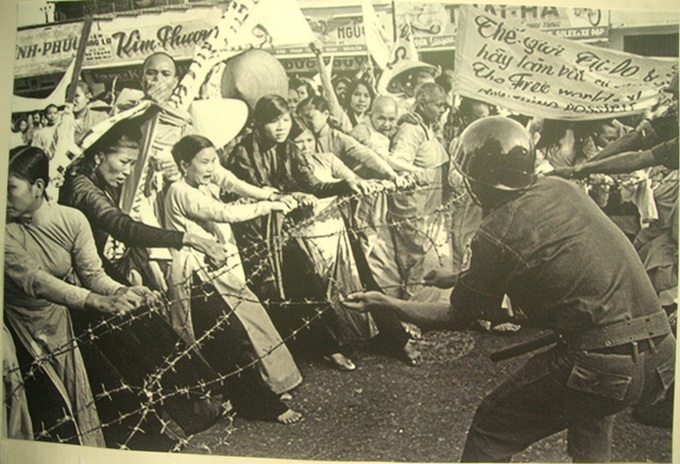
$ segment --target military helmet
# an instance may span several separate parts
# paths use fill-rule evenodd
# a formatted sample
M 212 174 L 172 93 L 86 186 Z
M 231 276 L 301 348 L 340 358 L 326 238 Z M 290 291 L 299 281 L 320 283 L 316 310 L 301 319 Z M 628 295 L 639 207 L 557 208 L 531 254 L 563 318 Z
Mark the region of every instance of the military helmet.
M 669 83 L 662 91 L 670 93 L 676 96 L 678 95 L 678 70 L 676 70 L 673 75 Z
M 456 152 L 453 157 L 453 162 L 455 166 L 466 179 L 498 189 L 511 191 L 524 189 L 528 187 L 534 182 L 535 150 L 529 134 L 519 123 L 506 117 L 495 116 L 477 120 L 468 126 L 461 135 L 461 139 Z

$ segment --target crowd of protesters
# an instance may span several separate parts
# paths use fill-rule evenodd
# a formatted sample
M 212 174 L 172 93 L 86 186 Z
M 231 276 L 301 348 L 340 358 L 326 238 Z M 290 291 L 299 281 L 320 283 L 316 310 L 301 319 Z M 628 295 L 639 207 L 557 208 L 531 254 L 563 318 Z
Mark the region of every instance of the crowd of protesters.
M 586 191 L 634 245 L 664 309 L 672 316 L 677 300 L 677 74 L 653 111 L 624 118 L 577 122 L 532 118 L 456 94 L 450 70 L 413 60 L 396 66 L 381 95 L 370 68 L 350 76 L 329 76 L 321 52 L 316 48 L 319 78 L 290 77 L 287 95 L 262 89 L 237 137 L 220 147 L 187 122 L 171 142 L 172 161 L 152 163 L 146 182 L 132 188 L 133 194 L 159 180 L 148 218 L 132 217 L 124 199 L 148 148 L 145 114 L 133 110 L 144 103 L 162 113 L 180 78 L 172 56 L 160 52 L 148 57 L 142 67 L 141 98 L 135 102 L 100 101 L 85 82 L 77 81 L 73 100 L 61 108 L 51 104 L 39 113 L 16 115 L 10 156 L 5 256 L 4 374 L 7 429 L 10 437 L 104 446 L 153 447 L 139 436 L 160 436 L 168 416 L 188 435 L 207 428 L 221 416 L 227 399 L 238 416 L 292 425 L 303 417 L 292 405 L 292 392 L 303 381 L 295 357 L 314 355 L 344 372 L 356 369 L 351 353 L 358 349 L 379 350 L 414 367 L 420 365 L 420 327 L 390 311 L 353 311 L 342 300 L 354 292 L 372 290 L 399 300 L 422 303 L 449 301 L 443 275 L 463 275 L 470 265 L 470 243 L 483 220 L 484 210 L 453 162 L 467 127 L 490 116 L 520 121 L 536 148 L 535 175 L 565 177 Z M 490 330 L 521 330 L 523 309 L 506 296 L 499 308 L 509 319 L 498 324 L 480 316 L 472 325 Z M 631 161 L 620 153 L 647 149 L 647 159 Z M 112 115 L 133 114 L 112 124 Z

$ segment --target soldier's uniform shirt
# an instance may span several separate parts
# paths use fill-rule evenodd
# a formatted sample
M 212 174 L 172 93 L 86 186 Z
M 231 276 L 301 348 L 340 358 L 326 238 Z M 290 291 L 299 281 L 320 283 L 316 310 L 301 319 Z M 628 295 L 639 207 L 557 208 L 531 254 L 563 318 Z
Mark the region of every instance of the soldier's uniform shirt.
M 491 317 L 500 304 L 504 291 L 525 312 L 532 324 L 562 332 L 585 330 L 661 310 L 655 293 L 635 249 L 625 236 L 578 187 L 567 181 L 553 178 L 541 178 L 520 197 L 503 205 L 485 217 L 472 243 L 472 257 L 469 270 L 461 276 L 451 296 L 451 302 L 456 310 L 469 314 L 470 318 Z
M 459 279 L 451 295 L 452 310 L 462 324 L 473 319 L 500 319 L 500 305 L 505 292 L 526 315 L 530 324 L 554 330 L 569 339 L 595 330 L 597 334 L 616 323 L 649 315 L 664 316 L 655 292 L 633 247 L 623 234 L 578 187 L 562 179 L 542 178 L 517 197 L 488 213 L 472 243 L 470 267 Z M 469 431 L 461 460 L 465 462 L 509 461 L 510 457 L 546 436 L 568 428 L 568 452 L 577 462 L 600 462 L 611 460 L 612 416 L 631 405 L 652 403 L 660 398 L 673 381 L 675 340 L 671 334 L 656 336 L 654 348 L 641 332 L 638 353 L 630 343 L 607 348 L 604 334 L 601 349 L 580 349 L 562 342 L 530 359 L 525 366 L 496 388 L 478 408 Z

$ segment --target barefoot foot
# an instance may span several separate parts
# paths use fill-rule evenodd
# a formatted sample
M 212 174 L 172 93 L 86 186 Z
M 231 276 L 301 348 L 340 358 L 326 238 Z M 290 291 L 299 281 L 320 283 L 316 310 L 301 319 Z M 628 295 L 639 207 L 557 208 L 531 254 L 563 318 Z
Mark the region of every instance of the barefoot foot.
M 303 418 L 302 414 L 298 412 L 291 409 L 288 410 L 276 417 L 277 422 L 282 424 L 289 425 L 298 422 Z

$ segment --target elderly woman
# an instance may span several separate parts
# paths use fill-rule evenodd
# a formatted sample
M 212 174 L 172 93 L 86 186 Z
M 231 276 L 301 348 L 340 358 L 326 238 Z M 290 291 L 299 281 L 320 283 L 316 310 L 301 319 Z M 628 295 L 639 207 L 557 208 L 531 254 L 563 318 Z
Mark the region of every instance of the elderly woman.
M 26 393 L 29 417 L 24 417 L 24 430 L 39 440 L 75 443 L 90 446 L 105 446 L 101 425 L 68 309 L 96 311 L 113 318 L 148 303 L 158 303 L 158 296 L 144 287 L 127 288 L 106 275 L 96 250 L 90 228 L 83 214 L 74 209 L 47 201 L 44 194 L 49 181 L 48 156 L 38 147 L 21 146 L 11 150 L 9 161 L 7 220 L 5 242 L 5 321 L 13 339 L 23 380 L 14 391 L 6 391 L 5 395 L 15 399 Z M 16 428 L 9 426 L 9 437 L 15 437 Z
M 415 96 L 415 111 L 423 122 L 418 125 L 407 121 L 399 127 L 392 141 L 391 156 L 422 170 L 420 174 L 430 187 L 415 192 L 397 193 L 391 197 L 389 207 L 391 217 L 398 222 L 405 222 L 400 226 L 392 229 L 396 252 L 397 262 L 404 287 L 401 299 L 416 299 L 420 301 L 436 300 L 442 297 L 442 292 L 422 287 L 425 270 L 444 265 L 443 257 L 450 254 L 444 216 L 437 211 L 442 206 L 444 197 L 443 181 L 448 172 L 448 153 L 435 134 L 434 130 L 448 106 L 444 90 L 435 83 L 424 83 L 419 86 Z
M 340 350 L 340 336 L 338 332 L 350 322 L 355 329 L 354 340 L 370 338 L 373 334 L 371 319 L 353 317 L 334 302 L 331 310 L 323 311 L 319 317 L 314 310 L 323 308 L 327 299 L 327 287 L 316 271 L 314 262 L 296 240 L 289 241 L 281 250 L 267 239 L 269 231 L 277 227 L 277 217 L 266 217 L 232 225 L 240 249 L 247 277 L 252 281 L 254 290 L 262 301 L 270 301 L 268 308 L 272 320 L 284 337 L 295 333 L 308 323 L 312 330 L 299 332 L 298 338 L 305 338 L 309 345 L 341 370 L 352 370 L 356 367 Z M 256 185 L 272 187 L 295 196 L 302 205 L 311 208 L 317 204 L 315 196 L 322 198 L 358 191 L 358 187 L 349 179 L 323 183 L 313 175 L 309 162 L 303 158 L 289 138 L 293 122 L 287 102 L 281 96 L 269 95 L 259 99 L 253 113 L 255 130 L 246 136 L 232 151 L 229 168 L 240 178 Z M 319 306 L 305 304 L 303 300 L 311 300 Z M 284 303 L 283 299 L 292 299 L 294 304 Z M 286 268 L 282 272 L 277 268 L 282 265 Z M 281 251 L 283 259 L 276 259 Z
M 358 173 L 365 178 L 393 180 L 401 185 L 402 179 L 388 160 L 383 158 L 377 153 L 360 143 L 352 137 L 329 124 L 331 113 L 329 102 L 322 97 L 318 96 L 301 101 L 296 108 L 297 113 L 314 135 L 316 143 L 316 151 L 332 153 L 351 169 Z
M 59 202 L 79 209 L 89 221 L 98 251 L 108 274 L 121 283 L 143 283 L 157 290 L 165 290 L 165 283 L 151 267 L 147 247 L 179 249 L 187 246 L 207 255 L 216 263 L 224 262 L 225 256 L 223 248 L 214 240 L 188 233 L 149 226 L 134 220 L 118 207 L 121 188 L 129 176 L 139 155 L 140 121 L 132 119 L 119 122 L 86 149 L 83 155 L 70 166 L 60 193 Z M 105 384 L 106 388 L 120 384 L 120 380 L 112 372 L 118 372 L 128 384 L 142 387 L 147 376 L 161 368 L 175 351 L 177 343 L 181 343 L 176 334 L 157 313 L 152 313 L 142 320 L 131 320 L 122 331 L 109 331 L 98 337 L 95 348 L 88 354 L 97 368 L 89 371 L 98 381 L 92 385 Z M 201 430 L 217 419 L 217 409 L 205 405 L 198 407 L 191 402 L 207 403 L 199 399 L 190 400 L 176 395 L 164 400 L 164 407 L 187 433 Z M 197 385 L 206 377 L 215 376 L 199 355 L 182 356 L 173 370 L 164 370 L 161 391 L 168 391 L 180 385 Z M 81 330 L 85 331 L 100 326 L 100 320 L 80 313 L 75 322 Z M 132 400 L 128 406 L 138 408 L 140 404 L 134 405 Z M 197 351 L 187 347 L 187 354 Z
M 219 198 L 220 188 L 212 182 L 216 166 L 217 154 L 213 145 L 207 138 L 197 135 L 187 135 L 172 148 L 172 154 L 183 177 L 169 187 L 165 200 L 165 222 L 169 229 L 218 239 L 228 255 L 227 266 L 211 271 L 205 267 L 205 255 L 192 249 L 173 250 L 169 293 L 174 303 L 172 310 L 173 326 L 184 332 L 185 338 L 199 341 L 202 353 L 217 372 L 225 377 L 226 394 L 239 414 L 249 417 L 273 420 L 286 424 L 297 422 L 302 416 L 281 402 L 275 394 L 282 394 L 300 384 L 302 378 L 289 352 L 256 296 L 248 289 L 229 223 L 241 222 L 268 214 L 273 211 L 288 212 L 295 202 L 267 201 L 244 204 L 225 204 Z M 239 371 L 239 366 L 244 369 L 239 376 L 229 375 Z M 255 366 L 259 367 L 261 376 L 257 373 Z

